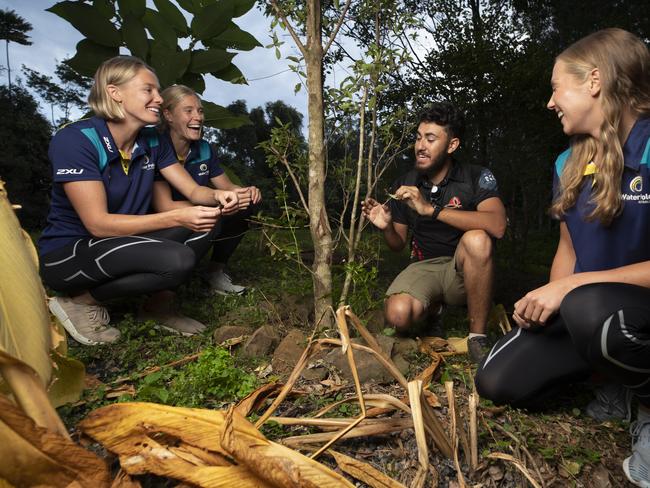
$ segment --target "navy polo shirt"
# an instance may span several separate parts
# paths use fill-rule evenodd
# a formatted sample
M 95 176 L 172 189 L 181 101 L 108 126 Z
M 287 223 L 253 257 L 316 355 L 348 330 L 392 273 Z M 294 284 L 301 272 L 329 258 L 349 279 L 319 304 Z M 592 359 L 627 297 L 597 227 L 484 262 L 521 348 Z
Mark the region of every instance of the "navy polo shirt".
M 38 243 L 39 252 L 43 256 L 56 249 L 90 235 L 69 200 L 63 188 L 64 183 L 78 181 L 102 181 L 105 187 L 108 214 L 141 215 L 148 213 L 151 200 L 155 169 L 166 167 L 177 162 L 176 156 L 171 146 L 156 137 L 154 128 L 144 128 L 138 135 L 132 152 L 128 175 L 123 170 L 119 151 L 104 119 L 93 117 L 72 123 L 59 130 L 54 136 L 49 147 L 49 158 L 52 164 L 53 176 L 53 183 L 48 223 Z
M 391 187 L 393 193 L 402 185 L 417 187 L 425 200 L 446 208 L 475 211 L 480 203 L 488 198 L 499 197 L 496 179 L 489 169 L 475 165 L 464 164 L 454 161 L 445 179 L 438 185 L 433 185 L 428 178 L 420 174 L 414 169 L 397 179 Z M 412 235 L 411 242 L 411 259 L 416 261 L 445 256 L 453 256 L 464 231 L 430 217 L 419 215 L 404 202 L 391 199 L 390 206 L 392 217 L 395 222 L 408 225 Z
M 586 218 L 595 207 L 590 201 L 593 175 L 585 176 L 576 205 L 567 211 L 563 218 L 569 230 L 576 256 L 574 272 L 583 272 L 605 270 L 650 260 L 650 118 L 638 119 L 633 127 L 623 148 L 624 168 L 621 183 L 622 213 L 608 226 L 603 226 L 599 220 L 587 221 Z M 558 157 L 555 164 L 554 187 L 554 195 L 559 188 L 559 176 L 562 172 L 570 152 L 569 148 Z
M 208 186 L 211 179 L 224 173 L 224 171 L 220 166 L 214 153 L 209 143 L 202 139 L 190 142 L 190 150 L 183 165 L 185 169 L 199 186 Z M 174 201 L 183 201 L 188 199 L 171 185 L 171 196 Z M 160 139 L 165 139 L 168 144 L 173 146 L 169 133 L 160 134 Z M 156 174 L 156 180 L 164 180 L 163 176 L 158 171 Z

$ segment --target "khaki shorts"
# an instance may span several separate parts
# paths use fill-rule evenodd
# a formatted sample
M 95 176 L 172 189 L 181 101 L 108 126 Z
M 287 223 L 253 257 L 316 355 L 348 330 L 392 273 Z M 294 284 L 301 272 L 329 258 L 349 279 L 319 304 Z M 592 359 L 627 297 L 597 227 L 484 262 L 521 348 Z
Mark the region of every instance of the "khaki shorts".
M 466 301 L 466 293 L 464 285 L 464 273 L 456 269 L 456 258 L 446 256 L 419 261 L 412 263 L 399 274 L 391 284 L 386 292 L 386 296 L 402 293 L 408 294 L 421 302 L 426 308 L 435 303 L 443 303 L 451 305 L 464 305 Z

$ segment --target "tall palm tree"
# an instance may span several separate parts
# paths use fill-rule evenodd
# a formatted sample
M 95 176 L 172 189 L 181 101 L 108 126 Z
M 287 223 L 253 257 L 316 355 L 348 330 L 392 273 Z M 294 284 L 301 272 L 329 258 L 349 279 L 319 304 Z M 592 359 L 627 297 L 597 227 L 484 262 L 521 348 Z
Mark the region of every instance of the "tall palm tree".
M 9 42 L 15 42 L 22 45 L 30 45 L 32 44 L 27 33 L 32 30 L 32 25 L 19 15 L 13 10 L 0 10 L 0 39 L 6 40 L 6 49 L 8 80 L 9 93 L 11 93 L 11 73 L 9 59 Z

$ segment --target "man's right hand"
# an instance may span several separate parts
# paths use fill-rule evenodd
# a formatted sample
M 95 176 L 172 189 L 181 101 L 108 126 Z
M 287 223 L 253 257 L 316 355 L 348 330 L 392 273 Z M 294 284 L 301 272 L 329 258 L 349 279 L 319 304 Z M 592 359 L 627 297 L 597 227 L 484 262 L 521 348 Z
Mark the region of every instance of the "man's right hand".
M 388 226 L 392 224 L 392 215 L 388 205 L 383 205 L 371 198 L 367 198 L 362 204 L 362 212 L 367 219 L 380 230 L 385 230 Z

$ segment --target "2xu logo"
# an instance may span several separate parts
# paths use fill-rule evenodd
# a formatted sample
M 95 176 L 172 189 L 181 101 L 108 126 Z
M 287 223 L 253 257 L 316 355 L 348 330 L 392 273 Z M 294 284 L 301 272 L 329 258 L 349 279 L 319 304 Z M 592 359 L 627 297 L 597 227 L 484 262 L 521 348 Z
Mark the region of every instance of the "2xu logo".
M 82 174 L 84 170 L 82 169 L 58 169 L 56 175 L 78 175 Z

